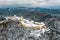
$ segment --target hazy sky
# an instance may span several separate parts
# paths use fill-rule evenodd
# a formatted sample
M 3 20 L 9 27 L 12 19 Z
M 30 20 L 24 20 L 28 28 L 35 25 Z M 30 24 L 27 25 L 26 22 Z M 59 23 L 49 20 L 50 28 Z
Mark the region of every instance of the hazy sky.
M 49 7 L 58 6 L 59 8 L 60 4 L 60 0 L 0 0 L 0 7 L 8 5 L 16 5 L 14 4 L 23 5 L 27 5 L 28 7 L 28 5 L 36 7 Z

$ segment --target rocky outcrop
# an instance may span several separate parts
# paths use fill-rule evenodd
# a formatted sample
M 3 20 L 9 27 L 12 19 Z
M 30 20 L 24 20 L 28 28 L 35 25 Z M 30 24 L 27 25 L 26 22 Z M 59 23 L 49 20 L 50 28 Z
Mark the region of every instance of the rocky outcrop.
M 49 38 L 49 35 L 48 35 L 50 30 L 49 28 L 36 29 L 34 28 L 37 24 L 39 22 L 35 22 L 37 23 L 33 25 L 36 25 L 34 27 L 32 26 L 30 29 L 28 25 L 28 27 L 21 26 L 25 24 L 19 25 L 17 25 L 22 23 L 20 21 L 22 20 L 16 21 L 18 20 L 14 19 L 14 16 L 12 20 L 8 19 L 9 20 L 11 21 L 3 22 L 1 23 L 0 27 L 0 31 L 2 38 L 2 39 L 7 40 L 46 40 L 44 39 L 49 40 L 50 36 Z M 39 23 L 37 27 L 40 25 Z M 25 21 L 28 22 L 30 21 Z M 10 17 L 9 16 L 9 18 L 10 18 Z M 23 20 L 23 22 L 24 22 L 24 21 Z M 19 24 L 19 22 L 20 22 L 20 23 Z M 30 23 L 31 25 L 31 22 Z M 32 22 L 32 24 L 33 24 L 33 23 Z M 27 26 L 27 25 L 26 24 L 26 26 Z M 44 25 L 43 24 L 43 26 L 44 26 Z M 5 35 L 2 35 L 3 34 Z M 47 33 L 48 33 L 48 34 L 47 34 Z

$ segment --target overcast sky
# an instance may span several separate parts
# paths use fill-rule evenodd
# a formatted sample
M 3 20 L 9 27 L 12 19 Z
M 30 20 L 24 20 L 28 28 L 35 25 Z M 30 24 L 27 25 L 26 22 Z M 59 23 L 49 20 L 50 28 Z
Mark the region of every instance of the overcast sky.
M 28 6 L 29 5 L 35 7 L 51 7 L 58 6 L 59 8 L 60 4 L 60 0 L 0 0 L 0 7 L 8 5 L 16 5 L 14 4 L 21 5 L 27 5 Z

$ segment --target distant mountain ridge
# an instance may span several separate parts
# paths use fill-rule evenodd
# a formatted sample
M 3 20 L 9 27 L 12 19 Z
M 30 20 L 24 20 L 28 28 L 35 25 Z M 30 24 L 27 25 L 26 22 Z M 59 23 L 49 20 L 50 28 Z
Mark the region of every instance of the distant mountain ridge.
M 34 7 L 16 7 L 12 8 L 0 8 L 0 15 L 15 15 L 13 14 L 19 15 L 21 13 L 28 13 L 32 12 L 41 13 L 54 14 L 60 14 L 60 9 L 50 9 L 37 7 L 32 8 Z

